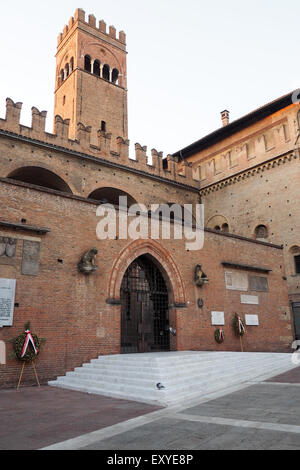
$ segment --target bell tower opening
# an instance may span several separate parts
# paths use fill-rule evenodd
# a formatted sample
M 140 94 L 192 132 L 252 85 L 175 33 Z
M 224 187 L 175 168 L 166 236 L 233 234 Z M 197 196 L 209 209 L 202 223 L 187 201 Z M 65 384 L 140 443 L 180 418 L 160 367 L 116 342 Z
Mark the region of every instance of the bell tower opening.
M 101 122 L 105 122 L 112 136 L 112 147 L 118 137 L 128 139 L 127 85 L 127 67 L 126 34 L 121 31 L 117 36 L 116 29 L 111 25 L 108 29 L 103 19 L 97 23 L 94 15 L 89 15 L 87 19 L 85 13 L 82 9 L 77 9 L 74 16 L 64 28 L 58 39 L 56 59 L 56 75 L 54 116 L 58 115 L 65 119 L 70 119 L 69 138 L 78 139 L 77 128 L 78 122 L 91 127 L 91 143 L 98 146 L 97 132 L 100 128 Z

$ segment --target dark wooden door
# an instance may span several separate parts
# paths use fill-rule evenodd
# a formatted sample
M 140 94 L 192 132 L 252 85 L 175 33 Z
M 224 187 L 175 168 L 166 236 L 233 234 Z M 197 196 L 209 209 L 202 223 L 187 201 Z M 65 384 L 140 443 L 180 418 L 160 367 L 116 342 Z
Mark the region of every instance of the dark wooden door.
M 293 303 L 292 305 L 294 318 L 295 335 L 295 339 L 297 340 L 300 340 L 300 303 Z
M 169 331 L 168 308 L 168 293 L 167 288 L 161 273 L 156 265 L 145 256 L 143 256 L 134 261 L 127 270 L 124 277 L 121 288 L 121 325 L 122 329 L 121 334 L 121 352 L 125 353 L 161 351 L 170 350 Z

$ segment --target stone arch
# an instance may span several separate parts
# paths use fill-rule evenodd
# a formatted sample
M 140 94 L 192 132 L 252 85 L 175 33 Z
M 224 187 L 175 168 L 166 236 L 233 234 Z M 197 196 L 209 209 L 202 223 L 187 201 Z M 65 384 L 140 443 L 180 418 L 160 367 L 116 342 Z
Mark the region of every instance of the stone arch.
M 266 224 L 261 223 L 257 225 L 256 226 L 254 232 L 254 238 L 259 241 L 268 241 L 269 235 L 269 230 Z
M 296 275 L 300 274 L 300 246 L 298 245 L 294 245 L 289 248 L 288 253 L 288 258 L 287 267 L 290 275 Z
M 38 186 L 63 192 L 73 194 L 69 184 L 67 184 L 63 178 L 49 169 L 42 166 L 36 164 L 34 165 L 27 164 L 26 166 L 17 167 L 8 174 L 7 178 Z
M 230 230 L 230 226 L 228 220 L 225 216 L 221 215 L 215 215 L 208 219 L 208 220 L 205 227 L 219 231 L 224 231 L 222 232 L 228 233 Z
M 111 49 L 107 47 L 102 43 L 101 44 L 93 42 L 89 42 L 91 43 L 86 44 L 84 48 L 84 55 L 90 55 L 91 57 L 95 57 L 99 58 L 102 64 L 108 63 L 111 68 L 115 68 L 118 69 L 119 73 L 122 74 L 124 73 L 124 68 L 122 64 L 115 53 Z
M 132 205 L 137 203 L 136 199 L 132 195 L 125 191 L 117 187 L 107 186 L 97 188 L 90 193 L 88 197 L 90 199 L 97 200 L 102 203 L 106 203 L 111 204 L 118 207 L 118 198 L 121 196 L 126 196 L 128 204 L 126 205 L 129 207 Z
M 186 296 L 184 284 L 177 266 L 169 252 L 160 244 L 156 241 L 148 239 L 150 240 L 136 240 L 132 242 L 123 249 L 115 260 L 113 264 L 108 285 L 108 299 L 118 302 L 120 301 L 120 290 L 123 278 L 126 271 L 133 261 L 143 255 L 149 256 L 152 260 L 160 269 L 168 288 L 170 301 L 176 304 L 186 304 Z

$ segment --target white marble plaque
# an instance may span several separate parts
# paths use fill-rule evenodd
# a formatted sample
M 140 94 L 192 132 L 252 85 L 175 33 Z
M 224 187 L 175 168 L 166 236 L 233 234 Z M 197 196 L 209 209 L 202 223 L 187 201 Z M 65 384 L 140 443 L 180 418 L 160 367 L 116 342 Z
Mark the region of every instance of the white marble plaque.
M 255 305 L 259 305 L 259 300 L 258 296 L 245 295 L 241 295 L 241 303 L 244 304 Z
M 15 292 L 16 280 L 12 279 L 0 279 L 0 327 L 5 326 L 12 326 L 13 322 L 14 305 L 15 297 Z
M 246 325 L 255 326 L 259 326 L 259 320 L 258 315 L 252 315 L 246 314 L 245 317 L 245 321 Z
M 225 325 L 225 323 L 224 312 L 212 311 L 211 314 L 211 321 L 212 325 Z
M 239 272 L 235 272 L 231 271 L 233 272 L 225 272 L 225 279 L 226 289 L 231 290 L 248 291 L 248 275 L 245 273 Z

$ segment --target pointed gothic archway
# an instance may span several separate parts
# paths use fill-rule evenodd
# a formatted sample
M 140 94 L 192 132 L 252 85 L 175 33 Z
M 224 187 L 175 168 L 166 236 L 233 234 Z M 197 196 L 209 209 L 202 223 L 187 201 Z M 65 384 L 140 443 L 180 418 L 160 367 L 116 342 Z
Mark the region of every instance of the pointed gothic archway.
M 186 307 L 186 297 L 184 284 L 179 270 L 172 256 L 159 242 L 150 239 L 146 240 L 137 240 L 130 243 L 121 251 L 113 264 L 109 281 L 107 303 L 113 305 L 120 306 L 120 341 L 124 352 L 177 350 L 177 337 L 170 336 L 169 327 L 176 328 L 177 309 Z M 132 318 L 136 315 L 132 323 L 136 322 L 135 339 L 128 340 L 128 336 L 133 335 L 128 327 L 126 340 L 126 328 L 124 324 L 127 314 Z M 166 337 L 159 340 L 157 335 Z M 163 332 L 168 329 L 167 335 Z M 137 313 L 133 313 L 135 309 Z

